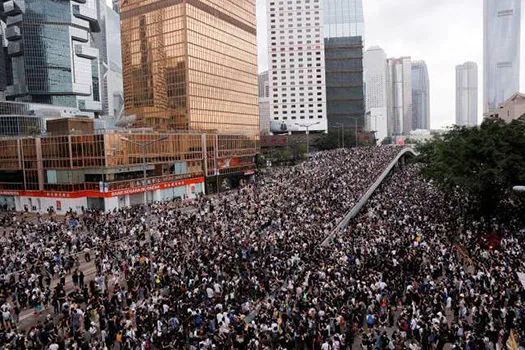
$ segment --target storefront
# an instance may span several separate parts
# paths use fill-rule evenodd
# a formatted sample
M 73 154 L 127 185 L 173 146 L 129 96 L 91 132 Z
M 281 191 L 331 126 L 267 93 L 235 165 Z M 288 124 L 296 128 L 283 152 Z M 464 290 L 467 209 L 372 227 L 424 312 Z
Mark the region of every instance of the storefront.
M 11 210 L 45 213 L 51 210 L 59 214 L 65 213 L 71 210 L 75 211 L 79 213 L 86 209 L 94 209 L 105 210 L 106 212 L 125 207 L 142 204 L 144 201 L 144 192 L 146 192 L 146 196 L 148 203 L 155 202 L 168 201 L 178 199 L 194 198 L 201 194 L 204 194 L 204 178 L 189 179 L 155 184 L 144 187 L 129 188 L 107 192 L 101 191 L 54 192 L 38 191 L 18 191 L 0 192 L 0 204 L 5 202 L 9 205 Z

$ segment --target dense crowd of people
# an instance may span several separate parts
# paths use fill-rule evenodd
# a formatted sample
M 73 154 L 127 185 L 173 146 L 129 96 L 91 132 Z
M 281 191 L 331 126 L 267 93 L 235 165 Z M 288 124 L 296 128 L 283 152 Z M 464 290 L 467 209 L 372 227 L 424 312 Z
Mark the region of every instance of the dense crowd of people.
M 393 172 L 347 229 L 337 234 L 331 245 L 322 248 L 321 243 L 401 150 L 397 147 L 373 147 L 315 153 L 308 161 L 296 166 L 262 170 L 253 183 L 218 196 L 196 199 L 183 208 L 157 203 L 146 208 L 135 207 L 108 214 L 85 213 L 72 228 L 70 221 L 42 218 L 32 221 L 12 215 L 4 217 L 0 284 L 2 317 L 0 345 L 13 348 L 80 349 L 294 349 L 340 350 L 359 345 L 366 349 L 441 349 L 446 344 L 465 349 L 500 349 L 515 339 L 524 340 L 523 290 L 515 272 L 525 270 L 523 260 L 523 234 L 517 222 L 509 222 L 497 228 L 505 233 L 499 249 L 491 249 L 474 238 L 479 232 L 479 223 L 457 220 L 457 204 L 447 201 L 440 191 L 420 176 L 417 166 L 411 165 Z M 31 326 L 23 330 L 16 319 L 30 306 L 36 314 Z M 94 264 L 94 276 L 86 279 L 80 265 Z
M 193 210 L 183 212 L 161 204 L 125 209 L 110 214 L 86 213 L 73 229 L 70 222 L 44 218 L 26 220 L 16 216 L 3 216 L 1 292 L 5 311 L 3 342 L 27 342 L 48 347 L 55 342 L 99 347 L 104 344 L 109 347 L 118 342 L 122 347 L 133 348 L 140 344 L 179 347 L 183 344 L 213 343 L 224 347 L 239 341 L 239 332 L 244 331 L 242 318 L 251 313 L 258 301 L 278 288 L 300 261 L 298 250 L 305 249 L 312 250 L 354 204 L 397 153 L 397 148 L 386 147 L 375 149 L 340 150 L 315 154 L 309 161 L 294 167 L 273 169 L 263 172 L 257 181 L 242 188 L 214 198 L 203 198 L 192 203 Z M 51 311 L 55 315 L 37 324 L 22 336 L 14 326 L 21 311 L 29 306 L 37 313 Z M 92 260 L 96 268 L 95 277 L 87 283 L 78 268 L 85 260 Z M 67 280 L 74 281 L 74 291 L 66 290 Z

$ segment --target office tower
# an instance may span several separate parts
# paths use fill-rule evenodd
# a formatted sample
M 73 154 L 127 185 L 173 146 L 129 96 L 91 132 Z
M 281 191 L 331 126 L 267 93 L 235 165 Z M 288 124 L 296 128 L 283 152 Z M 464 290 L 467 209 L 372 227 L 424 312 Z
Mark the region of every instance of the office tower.
M 412 78 L 412 130 L 423 129 L 430 130 L 430 116 L 429 77 L 427 67 L 425 61 L 412 61 L 412 73 L 411 71 Z
M 327 131 L 325 73 L 325 58 L 323 34 L 323 9 L 321 0 L 309 0 L 308 2 L 302 1 L 285 3 L 281 1 L 268 1 L 268 35 L 270 95 L 270 112 L 272 125 L 280 125 L 274 132 L 285 131 Z
M 126 114 L 136 116 L 135 126 L 153 128 L 159 130 L 198 130 L 237 133 L 255 136 L 259 134 L 255 0 L 219 2 L 214 0 L 166 1 L 129 0 L 121 2 L 121 25 L 125 108 Z
M 360 36 L 354 36 L 350 37 L 325 38 L 325 63 L 326 85 L 326 97 L 328 128 L 341 126 L 364 128 L 364 116 L 365 112 L 363 80 L 363 51 L 362 40 Z
M 456 125 L 463 126 L 475 126 L 478 122 L 478 68 L 476 62 L 465 62 L 464 64 L 456 66 Z
M 377 46 L 368 49 L 364 55 L 364 72 L 366 91 L 366 109 L 367 121 L 369 131 L 376 131 L 376 140 L 381 141 L 390 135 L 388 134 L 387 109 L 387 59 L 384 50 Z
M 323 0 L 324 25 L 323 32 L 324 36 L 327 114 L 328 127 L 337 127 L 341 125 L 353 127 L 364 127 L 364 121 L 363 59 L 364 20 L 362 0 Z
M 122 63 L 120 33 L 120 15 L 107 5 L 106 0 L 97 0 L 97 16 L 101 28 L 100 32 L 93 34 L 93 44 L 99 51 L 100 91 L 102 106 L 102 110 L 101 114 L 110 118 L 114 118 L 120 116 L 123 111 L 123 104 L 124 100 L 123 93 Z
M 412 130 L 412 79 L 411 74 L 412 66 L 410 57 L 403 57 L 399 58 L 391 58 L 387 60 L 388 71 L 387 72 L 387 90 L 388 112 L 388 125 L 389 135 L 396 136 L 407 134 Z
M 323 30 L 325 39 L 326 38 L 351 37 L 356 36 L 362 37 L 362 41 L 364 41 L 365 30 L 364 25 L 364 18 L 362 0 L 323 0 L 324 16 L 324 28 Z
M 522 0 L 484 0 L 484 99 L 483 103 L 484 113 L 492 112 L 497 107 L 515 93 L 519 91 L 520 65 L 521 4 Z
M 0 18 L 0 101 L 4 101 L 6 99 L 5 92 L 8 85 L 12 84 L 12 71 L 10 62 L 11 62 L 10 58 L 8 54 L 8 43 L 6 33 L 6 24 L 3 20 L 3 18 Z M 3 8 L 4 7 L 0 6 L 0 17 L 3 17 Z
M 95 0 L 88 0 L 81 2 L 69 0 L 60 1 L 50 0 L 26 0 L 3 2 L 4 12 L 7 17 L 7 24 L 8 53 L 11 59 L 13 74 L 12 84 L 7 86 L 6 95 L 8 100 L 58 105 L 76 108 L 92 116 L 101 112 L 102 108 L 100 97 L 98 51 L 92 44 L 91 35 L 100 31 Z
M 270 110 L 269 87 L 269 78 L 268 71 L 258 74 L 258 81 L 259 103 L 260 127 L 260 134 L 268 134 L 270 131 Z

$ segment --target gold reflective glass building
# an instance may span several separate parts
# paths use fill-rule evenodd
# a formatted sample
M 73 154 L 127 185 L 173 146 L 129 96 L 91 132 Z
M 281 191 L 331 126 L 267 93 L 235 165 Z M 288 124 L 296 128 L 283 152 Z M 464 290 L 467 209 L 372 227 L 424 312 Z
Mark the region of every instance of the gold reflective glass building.
M 121 15 L 125 108 L 127 114 L 136 116 L 135 127 L 151 127 L 157 130 L 199 130 L 222 133 L 239 133 L 255 137 L 259 134 L 255 0 L 121 0 Z

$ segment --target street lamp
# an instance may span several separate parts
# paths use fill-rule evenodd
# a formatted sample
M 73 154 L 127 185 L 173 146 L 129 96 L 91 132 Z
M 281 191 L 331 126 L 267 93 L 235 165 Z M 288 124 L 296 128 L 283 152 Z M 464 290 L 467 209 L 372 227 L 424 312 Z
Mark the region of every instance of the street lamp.
M 355 147 L 359 146 L 358 145 L 357 126 L 357 119 L 360 117 L 350 117 L 348 118 L 354 120 L 355 136 Z
M 513 189 L 513 191 L 523 193 L 525 193 L 525 186 L 514 186 Z
M 316 123 L 308 124 L 304 124 L 296 123 L 294 124 L 300 127 L 306 128 L 307 142 L 307 149 L 306 153 L 308 158 L 309 152 L 309 128 L 312 126 L 320 124 L 320 122 L 314 122 Z
M 144 192 L 143 203 L 145 207 L 147 204 L 147 193 L 146 188 L 147 174 L 147 170 L 146 153 L 147 147 L 161 141 L 168 139 L 169 138 L 167 135 L 152 141 L 148 142 L 139 142 L 131 140 L 126 137 L 120 137 L 120 140 L 133 144 L 141 148 L 142 149 L 143 159 L 143 180 Z
M 342 148 L 346 147 L 344 145 L 344 124 L 342 123 L 334 123 L 337 125 L 341 127 L 342 141 Z
M 120 137 L 120 140 L 136 145 L 142 149 L 143 157 L 143 184 L 144 188 L 143 197 L 144 212 L 146 213 L 146 218 L 150 218 L 149 208 L 147 205 L 147 188 L 146 184 L 147 178 L 147 172 L 146 151 L 148 147 L 158 142 L 165 140 L 170 137 L 166 135 L 155 140 L 148 142 L 139 142 L 131 140 L 126 137 Z M 151 282 L 152 290 L 152 294 L 155 285 L 155 281 L 154 274 L 152 256 L 153 252 L 152 245 L 152 235 L 150 231 L 148 241 L 149 245 L 150 263 L 150 271 L 152 279 Z

